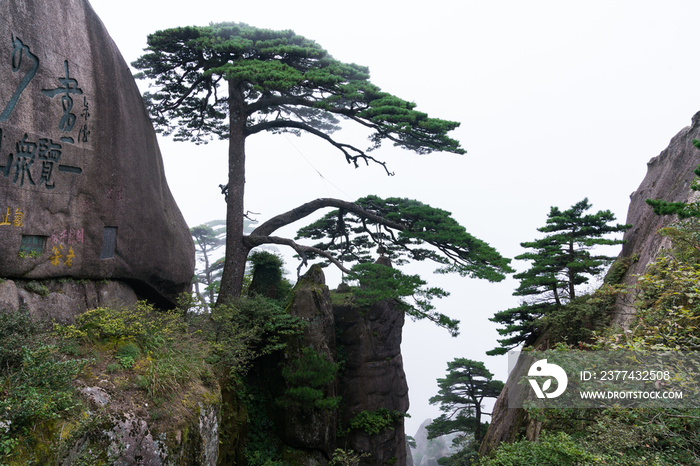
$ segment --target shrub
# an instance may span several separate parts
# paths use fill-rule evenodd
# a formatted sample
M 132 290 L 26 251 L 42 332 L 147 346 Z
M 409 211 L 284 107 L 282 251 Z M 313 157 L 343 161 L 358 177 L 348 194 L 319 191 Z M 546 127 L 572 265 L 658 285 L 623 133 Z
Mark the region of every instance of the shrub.
M 60 356 L 57 346 L 39 343 L 30 348 L 24 346 L 21 351 L 21 362 L 13 369 L 0 378 L 0 386 L 4 386 L 4 396 L 0 398 L 0 410 L 5 422 L 9 421 L 10 428 L 6 436 L 16 435 L 45 421 L 57 418 L 61 412 L 70 410 L 78 404 L 71 382 L 90 361 L 86 360 L 65 360 Z
M 385 408 L 379 408 L 378 410 L 373 412 L 367 411 L 360 411 L 350 422 L 350 429 L 359 429 L 371 435 L 377 434 L 386 429 L 393 429 L 393 425 L 407 415 L 397 411 L 390 411 Z
M 21 348 L 28 344 L 29 339 L 37 330 L 37 326 L 33 323 L 27 310 L 21 307 L 17 312 L 0 311 L 0 371 L 19 366 L 22 360 L 22 353 Z
M 55 325 L 55 331 L 64 338 L 90 342 L 100 345 L 117 346 L 116 358 L 124 368 L 138 370 L 139 376 L 138 386 L 146 390 L 153 397 L 169 394 L 191 383 L 194 378 L 211 379 L 210 369 L 205 361 L 211 348 L 200 336 L 192 334 L 182 315 L 176 311 L 158 312 L 147 302 L 139 302 L 133 308 L 115 309 L 103 307 L 90 310 L 76 317 L 76 325 Z M 147 356 L 136 364 L 141 356 L 140 346 Z
M 284 407 L 295 406 L 302 409 L 307 409 L 311 407 L 324 410 L 332 410 L 337 408 L 340 402 L 340 397 L 326 397 L 324 392 L 329 384 L 336 378 L 338 370 L 338 364 L 330 361 L 324 356 L 309 348 L 304 348 L 300 358 L 292 361 L 290 365 L 283 368 L 282 375 L 286 382 L 288 387 L 285 391 L 283 396 L 276 400 L 277 404 Z
M 177 312 L 157 312 L 152 305 L 144 301 L 140 301 L 131 308 L 115 309 L 102 307 L 89 310 L 76 317 L 76 325 L 55 325 L 56 332 L 64 338 L 75 338 L 83 341 L 109 343 L 117 346 L 121 343 L 133 340 L 146 350 L 158 347 L 165 343 L 166 339 L 187 331 L 187 325 L 180 317 Z
M 363 458 L 371 457 L 371 453 L 358 453 L 354 451 L 350 450 L 345 450 L 337 448 L 334 452 L 332 457 L 329 463 L 328 462 L 329 466 L 357 466 Z
M 47 295 L 50 294 L 50 290 L 44 285 L 38 282 L 34 281 L 30 281 L 23 286 L 28 291 L 38 294 L 43 297 L 49 296 Z
M 533 465 L 544 466 L 575 466 L 587 464 L 603 464 L 604 459 L 600 456 L 589 453 L 566 433 L 559 432 L 557 433 L 543 433 L 537 443 L 523 440 L 510 444 L 504 443 L 496 451 L 493 457 L 483 458 L 479 464 L 483 466 L 529 466 Z
M 107 373 L 111 373 L 118 372 L 123 368 L 122 364 L 118 363 L 112 363 L 107 365 L 105 369 Z
M 255 358 L 264 355 L 273 353 L 286 347 L 285 339 L 302 333 L 307 323 L 298 317 L 289 315 L 273 300 L 259 295 L 247 298 L 242 298 L 230 304 L 217 306 L 212 311 L 211 320 L 213 324 L 213 349 L 212 360 L 230 375 L 235 374 L 241 376 L 245 374 Z
M 140 355 L 140 351 L 136 345 L 132 343 L 127 343 L 119 348 L 117 351 L 116 357 L 124 368 L 129 369 L 133 366 Z
M 546 330 L 549 339 L 551 343 L 563 342 L 569 345 L 576 345 L 582 342 L 589 342 L 594 335 L 594 331 L 605 328 L 609 323 L 614 309 L 615 297 L 619 292 L 618 288 L 605 284 L 593 294 L 579 297 L 563 306 L 559 307 L 543 316 L 539 321 Z
M 253 251 L 247 260 L 252 263 L 253 267 L 252 280 L 247 293 L 252 296 L 257 294 L 271 298 L 282 304 L 286 301 L 292 289 L 292 287 L 288 280 L 283 278 L 284 270 L 284 261 L 280 256 L 266 251 Z

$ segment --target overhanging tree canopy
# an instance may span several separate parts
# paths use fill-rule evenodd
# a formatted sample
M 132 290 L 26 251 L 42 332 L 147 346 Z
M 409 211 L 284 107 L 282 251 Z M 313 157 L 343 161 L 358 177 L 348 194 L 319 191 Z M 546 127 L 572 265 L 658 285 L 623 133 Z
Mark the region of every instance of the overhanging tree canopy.
M 313 204 L 323 204 L 337 208 L 315 222 L 299 230 L 296 238 L 319 241 L 310 248 L 300 251 L 307 258 L 322 256 L 328 258 L 340 268 L 358 279 L 364 289 L 359 292 L 363 299 L 369 297 L 398 299 L 408 314 L 417 319 L 426 318 L 456 335 L 458 322 L 434 310 L 430 299 L 449 295 L 441 288 L 424 288 L 425 282 L 417 276 L 405 275 L 396 270 L 380 270 L 385 266 L 372 264 L 378 254 L 398 265 L 413 262 L 429 261 L 437 265 L 436 273 L 456 273 L 462 276 L 498 281 L 504 280 L 505 274 L 513 272 L 509 265 L 510 259 L 503 258 L 493 247 L 469 234 L 448 212 L 411 199 L 399 198 L 382 199 L 377 196 L 368 196 L 351 203 L 335 200 L 316 200 Z M 356 264 L 349 270 L 344 267 L 345 263 Z M 257 230 L 250 235 L 252 240 L 258 234 Z M 406 297 L 412 297 L 412 303 L 405 301 Z
M 183 27 L 159 31 L 149 36 L 146 53 L 132 64 L 142 72 L 137 77 L 151 79 L 154 92 L 146 93 L 144 97 L 157 130 L 178 140 L 200 143 L 216 137 L 229 140 L 229 155 L 226 256 L 218 302 L 223 302 L 239 296 L 242 286 L 246 257 L 252 247 L 270 243 L 290 245 L 299 251 L 315 252 L 290 240 L 271 236 L 274 231 L 321 208 L 340 208 L 357 213 L 364 210 L 360 217 L 384 225 L 395 224 L 407 227 L 396 218 L 365 209 L 361 206 L 334 200 L 318 200 L 267 221 L 248 236 L 243 235 L 245 167 L 245 140 L 249 136 L 265 132 L 308 133 L 323 139 L 343 154 L 347 162 L 357 167 L 362 162 L 379 164 L 390 175 L 388 167 L 369 153 L 386 141 L 421 154 L 444 151 L 460 154 L 465 152 L 458 142 L 446 135 L 460 123 L 433 118 L 415 109 L 416 105 L 385 92 L 370 82 L 368 68 L 336 61 L 316 43 L 292 32 L 261 29 L 238 23 L 220 23 L 202 27 Z M 452 249 L 437 245 L 438 253 L 426 253 L 447 255 L 451 261 L 443 262 L 446 270 L 462 272 L 483 278 L 498 279 L 498 275 L 487 276 L 482 269 L 488 263 L 501 273 L 509 271 L 506 263 L 494 250 L 489 257 L 480 243 L 471 240 Z M 341 141 L 334 136 L 341 120 L 356 123 L 370 130 L 369 146 L 364 148 Z M 339 263 L 328 251 L 317 249 L 316 253 Z M 415 239 L 419 239 L 419 229 L 412 229 Z M 468 257 L 470 261 L 456 265 Z
M 446 135 L 460 123 L 431 118 L 415 109 L 417 105 L 382 91 L 370 82 L 368 68 L 335 60 L 316 43 L 290 31 L 275 31 L 255 28 L 241 23 L 221 23 L 203 27 L 181 27 L 157 32 L 149 36 L 147 52 L 132 64 L 143 72 L 137 76 L 153 79 L 157 92 L 144 94 L 158 130 L 165 134 L 173 134 L 176 140 L 203 142 L 215 135 L 223 139 L 254 134 L 266 131 L 308 132 L 324 139 L 342 152 L 348 161 L 356 165 L 361 161 L 377 161 L 366 153 L 379 147 L 384 140 L 424 155 L 433 151 L 465 152 L 456 141 Z M 367 150 L 335 140 L 329 135 L 339 129 L 339 117 L 351 120 L 372 130 L 371 145 Z

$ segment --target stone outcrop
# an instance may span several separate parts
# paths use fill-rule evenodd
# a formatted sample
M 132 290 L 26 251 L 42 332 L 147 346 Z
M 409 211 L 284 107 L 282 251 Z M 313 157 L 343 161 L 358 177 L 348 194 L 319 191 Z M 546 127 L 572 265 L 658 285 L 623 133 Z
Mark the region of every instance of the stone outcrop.
M 283 355 L 278 357 L 274 355 L 257 363 L 248 376 L 258 384 L 264 383 L 272 393 L 270 398 L 278 400 L 285 398 L 284 389 L 296 388 L 278 374 L 285 368 L 295 368 L 308 352 L 339 365 L 341 371 L 335 380 L 319 388 L 326 400 L 340 396 L 342 401 L 338 409 L 326 409 L 310 406 L 278 405 L 268 408 L 283 446 L 281 450 L 285 463 L 303 465 L 322 465 L 327 463 L 336 448 L 371 454 L 362 459 L 361 465 L 407 464 L 407 447 L 405 441 L 403 415 L 408 409 L 408 389 L 402 363 L 400 348 L 404 314 L 392 302 L 381 302 L 369 307 L 359 307 L 354 304 L 352 290 L 348 288 L 330 295 L 321 267 L 313 266 L 295 287 L 288 309 L 289 314 L 300 318 L 308 324 L 302 335 L 289 341 Z M 368 433 L 359 428 L 351 428 L 351 420 L 362 413 L 391 413 L 393 420 L 378 432 Z
M 66 453 L 61 459 L 61 466 L 93 464 L 108 464 L 114 466 L 140 465 L 145 466 L 216 466 L 219 446 L 220 400 L 208 394 L 193 392 L 186 394 L 191 397 L 202 397 L 193 408 L 191 418 L 163 428 L 162 424 L 156 427 L 143 410 L 125 410 L 123 406 L 115 406 L 114 387 L 84 386 L 78 389 L 85 397 L 88 408 L 80 416 L 85 419 L 92 419 L 92 426 L 82 428 L 86 433 L 81 436 L 68 435 L 81 428 L 68 422 L 62 424 L 63 432 L 55 432 L 50 428 L 34 439 L 38 441 L 34 447 L 40 452 L 44 443 L 48 446 L 54 437 L 63 434 L 69 445 L 62 445 Z M 19 459 L 24 459 L 24 454 L 31 454 L 29 450 L 20 454 Z M 56 423 L 53 428 L 60 429 Z
M 289 307 L 289 314 L 301 318 L 308 324 L 301 338 L 290 343 L 285 352 L 284 366 L 289 367 L 293 361 L 303 361 L 305 353 L 310 351 L 330 362 L 335 362 L 336 356 L 334 318 L 329 289 L 325 284 L 325 279 L 321 266 L 315 265 L 299 280 L 294 290 L 292 301 Z M 281 421 L 281 437 L 285 444 L 309 452 L 311 457 L 322 457 L 317 453 L 322 453 L 327 459 L 331 457 L 336 445 L 336 432 L 337 414 L 336 410 L 315 409 L 308 406 L 291 406 L 282 410 Z M 324 397 L 329 398 L 336 397 L 338 384 L 335 380 L 322 387 Z
M 132 305 L 136 303 L 137 297 L 134 291 L 125 283 L 118 281 L 102 281 L 98 282 L 83 280 L 62 279 L 37 281 L 7 280 L 0 282 L 0 312 L 15 312 L 22 308 L 27 310 L 34 321 L 53 321 L 63 324 L 70 324 L 74 323 L 75 316 L 83 313 L 87 310 L 99 307 L 119 307 Z
M 528 369 L 527 364 L 516 364 L 497 399 L 492 412 L 491 421 L 480 446 L 479 451 L 480 456 L 487 455 L 501 443 L 511 443 L 518 440 L 523 431 L 527 431 L 528 439 L 535 441 L 537 436 L 530 433 L 535 429 L 538 434 L 537 423 L 530 419 L 525 409 L 521 408 L 510 408 L 508 403 L 513 402 L 519 405 L 524 401 L 510 394 L 517 382 L 522 379 Z M 521 390 L 517 392 L 520 396 L 527 396 L 527 391 Z
M 339 393 L 343 400 L 340 425 L 348 426 L 353 418 L 363 411 L 374 413 L 383 408 L 392 413 L 406 413 L 409 407 L 408 390 L 400 349 L 405 314 L 390 302 L 384 301 L 365 308 L 352 305 L 334 305 L 334 313 L 337 332 L 336 342 L 339 353 L 345 354 L 345 365 L 339 384 Z M 399 418 L 391 427 L 376 434 L 370 434 L 360 429 L 351 429 L 346 435 L 339 439 L 339 443 L 360 452 L 370 452 L 372 456 L 363 460 L 362 465 L 396 464 L 406 464 L 406 450 L 403 418 Z
M 700 163 L 700 151 L 692 145 L 692 139 L 700 139 L 700 112 L 694 115 L 690 126 L 683 129 L 671 139 L 668 147 L 647 163 L 647 174 L 637 190 L 630 195 L 630 202 L 626 222 L 634 226 L 623 235 L 626 242 L 619 257 L 626 260 L 627 271 L 622 282 L 627 285 L 633 285 L 636 280 L 636 275 L 643 274 L 648 264 L 656 259 L 662 249 L 671 245 L 669 240 L 656 234 L 657 231 L 675 220 L 677 216 L 656 216 L 651 207 L 645 203 L 646 199 L 659 199 L 671 202 L 686 202 L 696 193 L 689 188 L 695 176 L 694 170 Z M 619 299 L 614 320 L 615 324 L 626 324 L 633 312 L 631 304 Z
M 10 0 L 0 2 L 0 193 L 0 277 L 38 279 L 65 277 L 128 280 L 140 295 L 154 299 L 162 298 L 172 303 L 180 292 L 188 290 L 194 268 L 194 246 L 187 226 L 167 186 L 156 136 L 129 68 L 87 0 L 66 0 L 59 2 L 32 0 Z

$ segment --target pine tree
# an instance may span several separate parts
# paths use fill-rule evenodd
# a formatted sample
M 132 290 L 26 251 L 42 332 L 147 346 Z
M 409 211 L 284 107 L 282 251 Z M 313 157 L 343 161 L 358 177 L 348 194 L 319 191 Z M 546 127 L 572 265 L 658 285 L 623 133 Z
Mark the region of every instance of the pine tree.
M 439 390 L 438 395 L 430 398 L 430 404 L 440 404 L 440 410 L 444 413 L 426 427 L 429 439 L 456 432 L 473 434 L 476 445 L 480 442 L 489 424 L 481 422 L 482 415 L 489 414 L 482 411 L 484 398 L 497 398 L 504 385 L 501 381 L 493 380 L 493 374 L 487 370 L 483 363 L 465 358 L 456 358 L 448 364 L 448 375 L 443 379 L 437 379 Z
M 225 245 L 226 235 L 225 221 L 221 220 L 214 220 L 190 229 L 191 234 L 195 243 L 195 247 L 198 261 L 203 262 L 203 267 L 198 267 L 195 272 L 194 282 L 197 294 L 205 302 L 214 304 L 223 267 L 223 261 L 214 259 L 213 254 L 219 249 Z M 198 285 L 201 283 L 205 285 L 206 297 L 202 295 Z
M 253 241 L 243 230 L 246 147 L 246 138 L 263 133 L 305 133 L 327 141 L 350 165 L 377 164 L 390 174 L 386 164 L 369 153 L 387 142 L 422 155 L 441 151 L 464 154 L 459 142 L 447 135 L 460 123 L 430 117 L 416 110 L 416 104 L 385 92 L 369 81 L 369 70 L 365 67 L 336 60 L 318 44 L 289 30 L 278 31 L 257 28 L 241 23 L 226 22 L 200 27 L 171 28 L 149 35 L 147 51 L 132 66 L 142 71 L 136 77 L 150 79 L 152 92 L 145 93 L 144 98 L 157 131 L 167 135 L 172 134 L 176 140 L 203 143 L 214 137 L 228 140 L 228 182 L 223 188 L 227 193 L 227 239 L 225 261 L 218 302 L 225 303 L 240 296 L 244 281 L 246 258 L 253 247 L 263 244 L 281 244 L 276 238 L 259 236 Z M 337 138 L 334 133 L 341 128 L 340 120 L 361 126 L 370 132 L 370 145 L 366 149 Z M 284 244 L 302 249 L 289 240 Z M 327 207 L 317 203 L 318 208 Z
M 488 351 L 489 355 L 504 354 L 510 349 L 521 344 L 531 345 L 540 334 L 539 319 L 546 314 L 553 312 L 576 298 L 576 286 L 588 283 L 590 278 L 600 274 L 616 257 L 592 253 L 594 246 L 623 244 L 623 240 L 606 238 L 610 234 L 623 232 L 629 229 L 632 225 L 610 224 L 616 218 L 610 210 L 600 211 L 595 214 L 584 215 L 591 205 L 586 198 L 565 211 L 561 211 L 558 207 L 551 207 L 545 226 L 537 230 L 546 233 L 545 237 L 533 241 L 521 243 L 521 247 L 533 250 L 515 257 L 516 259 L 532 261 L 529 269 L 513 276 L 521 281 L 513 296 L 524 296 L 524 301 L 517 307 L 498 312 L 489 320 L 506 325 L 498 330 L 499 334 L 511 336 L 499 341 L 501 347 Z

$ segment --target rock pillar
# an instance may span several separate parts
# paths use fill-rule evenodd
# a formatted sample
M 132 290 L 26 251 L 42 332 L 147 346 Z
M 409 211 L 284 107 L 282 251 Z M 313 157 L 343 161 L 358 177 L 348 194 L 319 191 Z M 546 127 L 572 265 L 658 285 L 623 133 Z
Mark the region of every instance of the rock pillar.
M 351 306 L 334 306 L 334 313 L 337 332 L 336 342 L 340 360 L 345 359 L 339 386 L 339 393 L 343 400 L 340 424 L 341 429 L 347 429 L 352 419 L 363 411 L 374 413 L 383 408 L 391 413 L 406 413 L 409 407 L 408 392 L 400 348 L 404 315 L 392 302 L 384 301 L 366 308 Z M 403 418 L 399 417 L 391 426 L 377 433 L 371 434 L 359 429 L 351 429 L 337 441 L 339 446 L 362 452 L 371 452 L 371 457 L 363 459 L 361 465 L 406 464 L 406 450 Z

